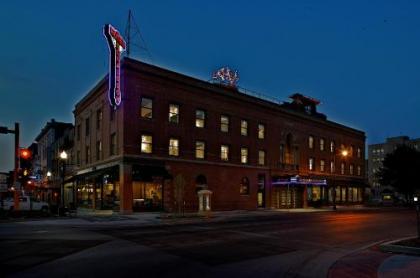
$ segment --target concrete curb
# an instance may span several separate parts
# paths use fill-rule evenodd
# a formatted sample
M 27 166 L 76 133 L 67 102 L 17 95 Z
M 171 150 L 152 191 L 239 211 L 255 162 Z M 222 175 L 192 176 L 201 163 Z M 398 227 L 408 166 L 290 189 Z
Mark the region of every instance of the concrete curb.
M 394 244 L 394 243 L 405 240 L 410 239 L 417 238 L 415 237 L 406 237 L 408 238 L 403 238 L 383 243 L 384 244 L 379 245 L 379 249 L 383 252 L 399 253 L 400 254 L 415 255 L 420 256 L 420 248 L 404 246 Z

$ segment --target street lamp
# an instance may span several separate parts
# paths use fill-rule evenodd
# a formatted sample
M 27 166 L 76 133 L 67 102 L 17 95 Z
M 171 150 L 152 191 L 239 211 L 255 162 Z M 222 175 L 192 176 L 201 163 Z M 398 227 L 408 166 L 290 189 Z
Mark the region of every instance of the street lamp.
M 47 175 L 48 179 L 49 178 L 53 175 L 52 174 L 49 170 L 46 175 Z
M 337 210 L 336 203 L 336 185 L 334 181 L 333 192 L 333 209 L 334 211 Z M 342 149 L 339 153 L 340 154 L 342 158 L 346 158 L 348 155 L 349 154 L 347 150 L 346 149 Z M 334 159 L 334 173 L 336 170 L 336 154 L 334 151 L 333 161 Z
M 416 206 L 417 225 L 417 238 L 420 239 L 420 215 L 419 217 L 420 204 L 419 197 L 415 196 L 414 197 L 414 202 Z
M 61 176 L 62 177 L 60 195 L 60 205 L 59 214 L 60 216 L 60 211 L 64 216 L 64 189 L 65 171 L 66 161 L 68 157 L 67 153 L 63 150 L 60 154 L 59 157 L 61 161 L 62 165 L 62 169 Z

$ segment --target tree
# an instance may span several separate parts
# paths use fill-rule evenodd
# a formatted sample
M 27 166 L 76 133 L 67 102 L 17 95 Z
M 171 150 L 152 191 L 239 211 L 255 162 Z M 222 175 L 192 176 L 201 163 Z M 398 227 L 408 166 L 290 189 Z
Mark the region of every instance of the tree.
M 393 187 L 395 191 L 404 195 L 407 201 L 411 201 L 414 194 L 417 190 L 420 190 L 420 180 L 418 174 L 420 170 L 420 152 L 409 146 L 405 145 L 400 145 L 391 153 L 386 155 L 382 167 L 377 174 L 379 181 L 382 186 L 389 186 Z

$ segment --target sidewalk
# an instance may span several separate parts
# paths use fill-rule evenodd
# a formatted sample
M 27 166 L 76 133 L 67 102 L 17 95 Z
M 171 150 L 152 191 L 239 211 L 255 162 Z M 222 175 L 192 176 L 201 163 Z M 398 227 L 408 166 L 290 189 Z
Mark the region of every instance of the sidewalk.
M 400 277 L 403 278 L 420 278 L 420 256 L 413 256 L 380 252 L 378 245 L 372 247 L 355 253 L 350 254 L 341 258 L 332 265 L 329 270 L 328 277 L 329 278 L 363 277 L 396 278 Z

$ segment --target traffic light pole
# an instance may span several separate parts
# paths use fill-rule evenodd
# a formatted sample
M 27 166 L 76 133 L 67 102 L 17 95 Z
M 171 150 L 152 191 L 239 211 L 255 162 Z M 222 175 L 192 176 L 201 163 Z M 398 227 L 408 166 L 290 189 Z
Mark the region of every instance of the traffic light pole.
M 19 123 L 15 123 L 15 128 L 14 132 L 15 136 L 15 150 L 14 169 L 14 183 L 15 187 L 14 196 L 14 209 L 19 212 L 19 193 L 20 189 L 17 188 L 18 175 L 19 167 L 19 159 L 20 155 L 19 148 L 19 138 L 20 136 Z

